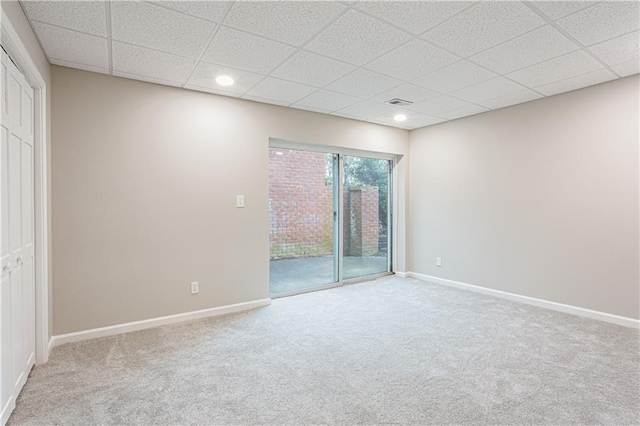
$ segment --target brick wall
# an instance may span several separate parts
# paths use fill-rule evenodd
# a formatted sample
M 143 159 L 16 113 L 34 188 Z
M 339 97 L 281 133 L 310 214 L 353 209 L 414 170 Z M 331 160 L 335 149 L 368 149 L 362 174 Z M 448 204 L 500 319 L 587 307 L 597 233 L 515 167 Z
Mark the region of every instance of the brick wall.
M 269 176 L 270 180 L 270 258 L 275 259 L 330 255 L 333 251 L 333 232 L 332 185 L 326 182 L 325 173 L 325 153 L 270 148 Z
M 378 207 L 379 209 L 379 191 L 377 187 L 349 187 L 344 189 L 344 256 L 372 256 L 378 252 L 379 225 Z
M 333 250 L 333 202 L 332 185 L 325 177 L 326 158 L 327 154 L 304 151 L 269 148 L 269 171 L 270 255 L 271 260 L 303 257 L 332 255 Z M 344 190 L 344 239 L 346 256 L 369 256 L 378 253 L 379 218 L 378 213 L 379 194 L 377 187 L 351 187 Z

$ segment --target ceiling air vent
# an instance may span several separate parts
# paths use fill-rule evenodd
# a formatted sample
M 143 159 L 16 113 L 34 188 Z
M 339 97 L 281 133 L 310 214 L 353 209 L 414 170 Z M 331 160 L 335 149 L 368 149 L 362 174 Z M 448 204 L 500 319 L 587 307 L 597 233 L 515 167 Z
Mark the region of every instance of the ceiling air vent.
M 404 106 L 411 105 L 413 102 L 397 98 L 395 98 L 384 102 L 387 104 L 397 106 Z

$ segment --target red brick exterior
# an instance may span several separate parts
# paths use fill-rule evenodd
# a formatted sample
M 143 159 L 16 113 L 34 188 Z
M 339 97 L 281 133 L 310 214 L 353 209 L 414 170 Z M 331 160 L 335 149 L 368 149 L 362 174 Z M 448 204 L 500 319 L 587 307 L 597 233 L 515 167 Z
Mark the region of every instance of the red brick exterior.
M 333 253 L 333 214 L 332 183 L 327 181 L 325 174 L 327 154 L 296 150 L 269 148 L 269 171 L 270 255 L 271 260 L 291 258 L 329 255 Z M 369 256 L 378 253 L 379 220 L 378 215 L 378 187 L 352 187 L 344 189 L 344 239 L 346 256 Z
M 296 150 L 290 150 L 270 148 L 269 178 L 270 222 L 270 258 L 275 259 L 330 255 L 333 251 L 333 228 L 332 187 L 325 177 L 325 156 L 328 154 Z
M 370 256 L 374 255 L 378 252 L 379 222 L 378 210 L 379 206 L 379 191 L 377 187 L 361 186 L 363 187 L 349 187 L 344 189 L 344 256 Z

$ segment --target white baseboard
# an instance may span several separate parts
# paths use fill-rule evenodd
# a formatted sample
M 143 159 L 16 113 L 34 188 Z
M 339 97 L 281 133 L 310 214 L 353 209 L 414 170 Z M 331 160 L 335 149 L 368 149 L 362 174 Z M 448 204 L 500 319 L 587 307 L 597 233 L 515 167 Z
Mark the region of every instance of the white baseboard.
M 12 395 L 8 400 L 4 407 L 1 407 L 2 409 L 0 413 L 0 425 L 6 425 L 10 416 L 13 411 L 15 407 L 15 399 Z
M 407 272 L 394 271 L 394 274 L 399 277 L 402 278 L 406 278 L 407 276 Z
M 51 354 L 51 352 L 55 344 L 55 341 L 54 336 L 51 336 L 51 337 L 49 340 L 47 348 L 47 361 L 50 356 Z
M 61 335 L 53 336 L 50 342 L 50 349 L 63 344 L 116 335 L 184 321 L 239 312 L 265 306 L 271 304 L 271 299 L 261 299 L 258 300 L 213 308 L 160 317 L 86 330 Z
M 640 320 L 620 316 L 593 310 L 525 296 L 460 282 L 413 272 L 407 272 L 406 276 L 443 285 L 505 299 L 530 305 L 571 314 L 638 329 L 640 328 Z

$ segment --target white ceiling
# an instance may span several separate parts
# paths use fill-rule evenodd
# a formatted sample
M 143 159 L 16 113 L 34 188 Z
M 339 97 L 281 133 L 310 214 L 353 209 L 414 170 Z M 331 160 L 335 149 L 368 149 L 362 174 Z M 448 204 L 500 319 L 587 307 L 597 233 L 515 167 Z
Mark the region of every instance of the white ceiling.
M 86 70 L 335 115 L 409 129 L 418 128 L 604 82 L 639 72 L 639 1 L 570 1 L 490 2 L 394 1 L 332 2 L 310 1 L 289 2 L 119 1 L 21 1 L 25 11 L 51 63 Z M 231 75 L 237 83 L 227 88 L 219 87 L 213 79 L 220 74 Z M 414 102 L 402 109 L 383 103 L 395 97 Z M 409 116 L 406 122 L 396 123 L 392 118 L 399 111 Z

